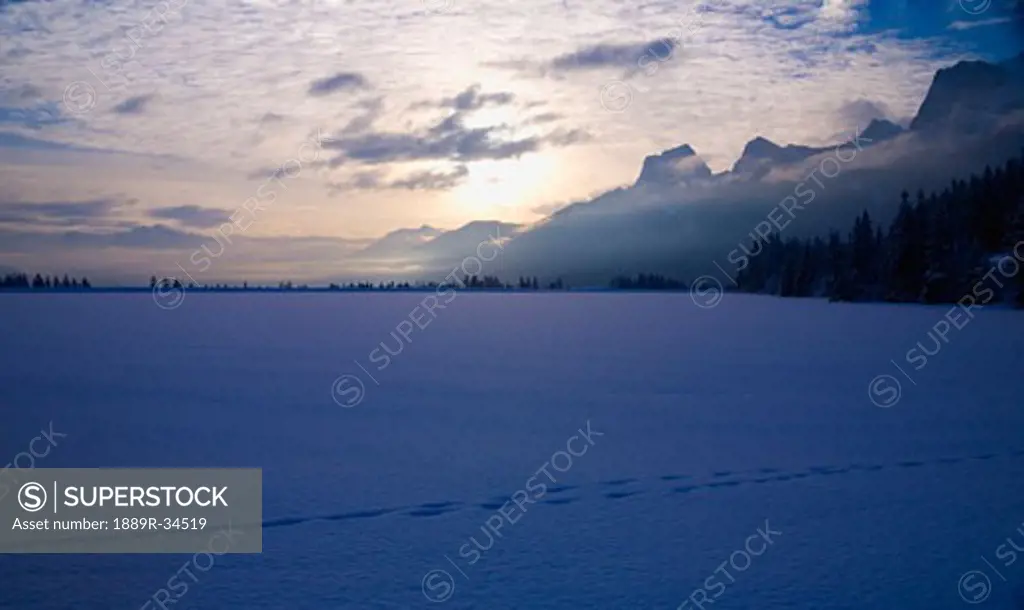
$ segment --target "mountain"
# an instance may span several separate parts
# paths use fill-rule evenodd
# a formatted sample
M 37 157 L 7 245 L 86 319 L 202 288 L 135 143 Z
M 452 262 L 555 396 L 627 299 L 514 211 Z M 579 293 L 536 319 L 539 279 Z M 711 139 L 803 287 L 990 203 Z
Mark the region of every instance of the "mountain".
M 522 229 L 521 225 L 491 220 L 472 221 L 457 229 L 445 232 L 415 248 L 415 253 L 418 259 L 434 262 L 456 263 L 470 256 L 477 256 L 477 249 L 480 244 L 495 239 L 512 238 Z M 484 250 L 485 255 L 490 256 L 490 250 Z
M 636 181 L 635 185 L 652 184 L 658 185 L 687 184 L 697 180 L 712 178 L 711 170 L 689 145 L 683 145 L 655 155 L 648 156 L 644 159 L 640 174 Z
M 797 162 L 824 151 L 825 149 L 790 144 L 785 147 L 780 146 L 763 137 L 757 137 L 746 144 L 742 154 L 732 168 L 732 173 L 762 175 L 773 165 L 786 164 Z
M 904 133 L 904 129 L 898 125 L 887 120 L 881 119 L 874 119 L 860 134 L 864 139 L 869 140 L 872 144 L 888 140 L 898 136 Z
M 688 144 L 646 157 L 637 182 L 574 204 L 519 233 L 503 251 L 500 261 L 504 274 L 538 275 L 544 282 L 560 277 L 571 285 L 605 285 L 612 276 L 655 272 L 685 280 L 731 267 L 739 243 L 750 243 L 752 230 L 781 230 L 785 238 L 820 236 L 832 227 L 848 225 L 866 209 L 877 222 L 888 223 L 898 209 L 901 191 L 945 189 L 951 178 L 963 178 L 1018 155 L 1024 142 L 1024 95 L 1020 94 L 1024 77 L 1024 56 L 1001 64 L 963 63 L 938 71 L 910 131 L 888 120 L 876 119 L 863 128 L 861 141 L 818 148 L 793 144 L 782 146 L 761 137 L 750 141 L 731 170 L 713 175 Z M 837 174 L 824 162 L 830 157 L 840 158 Z M 983 120 L 964 115 L 965 111 L 981 116 Z M 680 188 L 697 182 L 701 188 Z
M 443 231 L 427 225 L 416 228 L 400 229 L 391 232 L 378 239 L 353 255 L 360 258 L 384 260 L 391 259 L 401 259 L 409 257 L 415 248 L 441 235 Z
M 361 266 L 368 271 L 375 271 L 379 269 L 412 267 L 422 268 L 426 266 L 434 267 L 457 264 L 468 256 L 476 256 L 479 245 L 492 239 L 504 239 L 513 237 L 521 230 L 522 226 L 512 223 L 483 220 L 474 221 L 453 230 L 445 231 L 426 225 L 416 228 L 400 229 L 389 233 L 354 254 L 353 259 L 361 262 Z M 484 250 L 489 257 L 491 250 Z
M 962 129 L 978 129 L 990 126 L 992 121 L 1013 111 L 1024 109 L 1024 55 L 1005 62 L 993 64 L 982 61 L 963 61 L 937 72 L 927 94 L 910 126 L 915 131 L 932 128 L 955 127 Z
M 714 174 L 690 146 L 685 145 L 646 157 L 643 162 L 640 175 L 634 186 L 649 185 L 663 186 L 688 185 L 737 177 L 744 179 L 760 179 L 775 167 L 797 163 L 830 150 L 835 147 L 814 147 L 795 144 L 781 146 L 764 137 L 758 136 L 746 144 L 740 157 L 729 171 Z M 894 138 L 905 132 L 902 127 L 884 119 L 874 119 L 861 133 L 868 146 Z
M 528 274 L 546 281 L 562 278 L 571 285 L 606 285 L 612 276 L 655 273 L 686 280 L 733 266 L 738 243 L 750 243 L 753 230 L 768 231 L 780 226 L 785 238 L 818 236 L 837 226 L 846 226 L 866 209 L 875 221 L 887 223 L 898 209 L 901 191 L 944 189 L 951 178 L 965 177 L 1020 153 L 1024 134 L 1024 77 L 1024 55 L 1002 64 L 963 62 L 937 72 L 909 131 L 883 118 L 868 123 L 857 142 L 817 147 L 790 144 L 782 146 L 760 136 L 748 142 L 731 170 L 714 175 L 694 149 L 687 144 L 645 157 L 636 182 L 572 204 L 528 227 L 494 221 L 477 221 L 409 247 L 410 273 L 450 271 L 492 236 L 510 237 L 497 260 L 483 271 L 505 278 Z M 839 158 L 836 174 L 825 162 L 829 156 Z

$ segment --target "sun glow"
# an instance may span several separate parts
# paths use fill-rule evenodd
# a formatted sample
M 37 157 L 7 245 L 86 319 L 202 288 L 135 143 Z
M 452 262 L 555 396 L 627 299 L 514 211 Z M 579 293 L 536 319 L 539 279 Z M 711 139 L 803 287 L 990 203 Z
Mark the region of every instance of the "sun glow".
M 517 159 L 474 162 L 469 167 L 469 174 L 465 182 L 453 192 L 459 211 L 477 218 L 482 218 L 518 221 L 533 219 L 536 215 L 530 209 L 550 199 L 557 191 L 556 177 L 557 161 L 544 155 L 530 154 Z

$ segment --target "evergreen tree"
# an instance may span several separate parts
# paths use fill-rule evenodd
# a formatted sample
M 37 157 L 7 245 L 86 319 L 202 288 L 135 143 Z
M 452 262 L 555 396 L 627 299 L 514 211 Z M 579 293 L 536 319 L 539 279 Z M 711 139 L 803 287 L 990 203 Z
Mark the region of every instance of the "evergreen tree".
M 853 231 L 850 236 L 851 265 L 850 276 L 851 285 L 850 290 L 851 297 L 855 299 L 873 298 L 877 290 L 875 286 L 877 274 L 876 269 L 877 251 L 874 227 L 868 211 L 864 211 L 861 216 L 856 219 Z
M 1005 248 L 1009 255 L 1024 259 L 1024 194 L 1020 194 L 1018 198 L 1012 219 L 1009 226 L 1005 240 Z M 1015 292 L 1013 296 L 1014 303 L 1019 307 L 1024 307 L 1024 262 L 1022 268 L 1013 279 Z
M 864 211 L 854 221 L 845 243 L 840 233 L 832 230 L 827 243 L 817 236 L 811 242 L 791 239 L 783 243 L 776 233 L 743 249 L 750 256 L 747 266 L 737 274 L 736 281 L 740 290 L 789 296 L 824 295 L 835 300 L 883 299 L 897 301 L 955 302 L 970 290 L 991 269 L 993 256 L 1024 256 L 1024 151 L 1021 156 L 966 180 L 955 179 L 940 194 L 918 192 L 915 205 L 911 205 L 909 193 L 903 191 L 897 213 L 886 231 Z M 1004 291 L 1024 307 L 1024 271 Z
M 842 241 L 838 231 L 832 231 L 829 236 L 828 249 L 828 295 L 831 300 L 839 300 L 844 301 L 851 300 L 853 295 L 850 284 L 850 269 L 847 259 L 846 248 Z

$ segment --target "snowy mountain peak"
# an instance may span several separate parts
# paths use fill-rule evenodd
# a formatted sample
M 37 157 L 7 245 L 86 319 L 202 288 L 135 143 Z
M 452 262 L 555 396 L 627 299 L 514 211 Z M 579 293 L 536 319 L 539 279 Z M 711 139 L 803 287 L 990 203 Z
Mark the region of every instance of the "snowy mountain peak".
M 655 184 L 660 185 L 684 183 L 696 179 L 706 179 L 712 176 L 711 170 L 690 146 L 685 144 L 656 155 L 647 156 L 644 160 L 641 172 L 635 184 Z

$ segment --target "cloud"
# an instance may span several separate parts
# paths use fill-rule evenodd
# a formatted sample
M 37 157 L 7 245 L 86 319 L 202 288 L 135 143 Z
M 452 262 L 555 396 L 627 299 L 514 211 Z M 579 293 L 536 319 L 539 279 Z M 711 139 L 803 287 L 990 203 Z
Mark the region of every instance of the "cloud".
M 368 82 L 361 74 L 350 72 L 342 72 L 330 77 L 316 80 L 311 83 L 308 90 L 309 95 L 316 96 L 323 96 L 344 89 L 359 89 L 367 86 Z
M 840 108 L 838 112 L 840 124 L 854 126 L 861 130 L 867 126 L 873 119 L 880 119 L 893 120 L 888 106 L 883 102 L 878 102 L 865 99 L 860 99 L 845 103 Z
M 350 134 L 364 132 L 372 128 L 373 124 L 379 119 L 383 112 L 384 104 L 384 97 L 377 97 L 359 102 L 358 106 L 364 111 L 352 119 L 342 128 L 341 133 Z
M 328 193 L 333 196 L 342 192 L 358 190 L 373 190 L 381 188 L 385 183 L 386 172 L 377 169 L 358 172 L 348 179 L 343 181 L 335 181 L 328 183 Z
M 609 67 L 624 68 L 631 68 L 636 66 L 642 57 L 648 55 L 663 61 L 671 57 L 677 47 L 677 42 L 670 38 L 662 38 L 648 42 L 617 44 L 605 43 L 584 47 L 574 52 L 558 56 L 551 60 L 549 64 L 550 68 L 559 71 L 571 71 L 596 69 Z
M 564 118 L 563 115 L 555 112 L 546 112 L 534 116 L 527 119 L 526 124 L 540 125 L 558 121 Z
M 205 239 L 200 235 L 178 230 L 161 225 L 146 226 L 134 225 L 114 231 L 98 232 L 77 230 L 58 232 L 23 231 L 0 229 L 0 251 L 13 252 L 22 252 L 28 250 L 46 250 L 51 248 L 90 249 L 119 248 L 172 249 L 196 247 Z
M 958 31 L 970 30 L 975 28 L 1006 24 L 1014 22 L 1018 18 L 1014 17 L 1001 17 L 999 18 L 993 18 L 974 21 L 968 21 L 958 20 L 951 23 L 947 26 L 949 30 Z
M 379 10 L 356 3 L 343 14 L 323 3 L 257 2 L 241 12 L 195 2 L 147 40 L 118 76 L 106 68 L 113 44 L 125 58 L 124 25 L 145 17 L 148 6 L 71 13 L 62 2 L 15 2 L 4 5 L 5 18 L 32 10 L 48 28 L 3 32 L 5 107 L 31 107 L 48 99 L 64 121 L 30 129 L 23 123 L 0 135 L 0 179 L 9 200 L 30 201 L 92 199 L 117 191 L 144 197 L 149 207 L 246 199 L 256 185 L 238 184 L 250 168 L 265 167 L 261 181 L 292 157 L 312 126 L 329 128 L 344 148 L 322 150 L 318 162 L 333 157 L 346 165 L 333 171 L 304 172 L 285 195 L 317 211 L 265 215 L 259 233 L 314 234 L 323 228 L 365 235 L 432 220 L 431 213 L 458 223 L 475 213 L 457 196 L 441 196 L 426 207 L 417 195 L 367 194 L 364 204 L 341 211 L 329 204 L 323 185 L 365 169 L 382 169 L 358 179 L 358 185 L 383 189 L 412 178 L 416 169 L 445 173 L 465 163 L 473 180 L 488 173 L 471 162 L 535 150 L 522 166 L 535 165 L 537 185 L 508 172 L 492 185 L 496 189 L 522 183 L 521 205 L 506 212 L 515 215 L 546 201 L 569 201 L 633 181 L 645 155 L 689 142 L 715 170 L 727 168 L 750 139 L 759 134 L 778 142 L 816 143 L 850 124 L 841 105 L 862 98 L 897 117 L 911 116 L 921 102 L 936 69 L 966 58 L 998 55 L 997 26 L 946 31 L 950 20 L 971 18 L 952 0 L 942 3 L 898 1 L 899 19 L 874 19 L 891 7 L 878 0 L 865 12 L 864 3 L 794 0 L 778 4 L 800 8 L 771 18 L 771 3 L 737 0 L 624 3 L 619 0 L 569 1 L 569 12 L 560 2 L 526 0 L 521 4 L 482 2 L 427 19 L 417 3 Z M 627 80 L 635 95 L 625 112 L 607 112 L 599 96 L 608 79 Z M 651 43 L 684 31 L 674 58 L 649 75 L 631 73 L 649 50 L 664 58 L 666 49 Z M 78 115 L 62 101 L 66 86 L 84 80 L 96 87 L 94 109 Z M 424 98 L 453 112 L 477 112 L 454 119 L 403 112 Z M 157 94 L 135 117 L 112 112 L 128 95 Z M 153 172 L 135 172 L 135 155 L 168 154 L 193 164 L 147 162 Z M 508 75 L 485 68 L 518 57 L 529 63 L 531 74 Z M 551 129 L 579 126 L 594 134 L 592 143 L 551 151 L 560 143 L 582 141 L 586 134 Z M 694 4 L 704 17 L 700 29 L 679 29 L 690 22 Z M 111 92 L 93 78 L 129 86 Z M 975 21 L 1005 16 L 994 6 Z M 503 106 L 501 94 L 515 92 L 516 100 Z M 534 109 L 526 97 L 546 102 Z M 253 130 L 264 138 L 253 144 Z
M 24 84 L 14 87 L 0 89 L 0 100 L 7 102 L 11 101 L 16 102 L 20 102 L 42 100 L 44 96 L 42 90 L 35 86 L 28 84 Z
M 52 102 L 45 102 L 27 106 L 8 106 L 0 105 L 0 123 L 8 123 L 36 129 L 51 125 L 57 125 L 68 121 L 60 116 L 60 108 Z
M 119 114 L 141 114 L 153 97 L 152 95 L 139 95 L 127 99 L 113 107 L 113 112 Z
M 459 165 L 450 171 L 423 170 L 411 173 L 403 178 L 391 181 L 387 180 L 384 170 L 371 170 L 358 172 L 347 180 L 332 182 L 329 186 L 330 194 L 335 195 L 342 192 L 357 190 L 381 190 L 394 189 L 418 191 L 427 191 L 446 190 L 454 187 L 461 183 L 469 174 L 468 168 L 463 165 Z
M 87 224 L 97 220 L 106 218 L 119 204 L 113 200 L 107 199 L 98 199 L 94 200 L 66 202 L 41 202 L 37 203 L 21 202 L 0 202 L 0 224 L 20 224 L 40 226 L 62 226 L 66 227 Z
M 563 129 L 556 129 L 544 137 L 543 141 L 551 145 L 559 147 L 565 147 L 589 141 L 592 139 L 592 135 L 587 131 L 580 129 L 573 129 L 569 130 Z
M 229 220 L 231 212 L 227 210 L 201 207 L 196 205 L 182 205 L 178 206 L 164 207 L 150 211 L 149 215 L 153 218 L 164 220 L 173 220 L 186 227 L 199 228 L 209 228 L 219 226 Z
M 443 107 L 449 107 L 457 111 L 470 111 L 479 109 L 490 104 L 500 106 L 512 103 L 515 99 L 515 95 L 510 92 L 503 91 L 491 93 L 481 93 L 481 86 L 478 84 L 474 84 L 463 91 L 452 97 L 446 98 L 440 101 L 439 105 Z
M 535 206 L 530 209 L 532 213 L 544 216 L 550 216 L 572 204 L 569 202 L 558 202 L 556 203 L 548 203 Z
M 389 187 L 394 188 L 412 190 L 446 190 L 454 187 L 461 183 L 468 175 L 468 170 L 464 165 L 460 165 L 450 172 L 421 171 L 411 174 L 403 179 L 390 183 Z
M 352 160 L 370 164 L 426 160 L 448 160 L 462 162 L 489 159 L 493 160 L 513 158 L 538 150 L 547 144 L 558 146 L 566 146 L 583 140 L 583 131 L 555 132 L 551 134 L 514 139 L 504 139 L 501 135 L 507 131 L 506 126 L 466 127 L 461 114 L 456 113 L 423 131 L 410 133 L 373 132 L 349 137 L 337 138 L 325 143 L 325 147 L 340 150 L 343 156 Z

